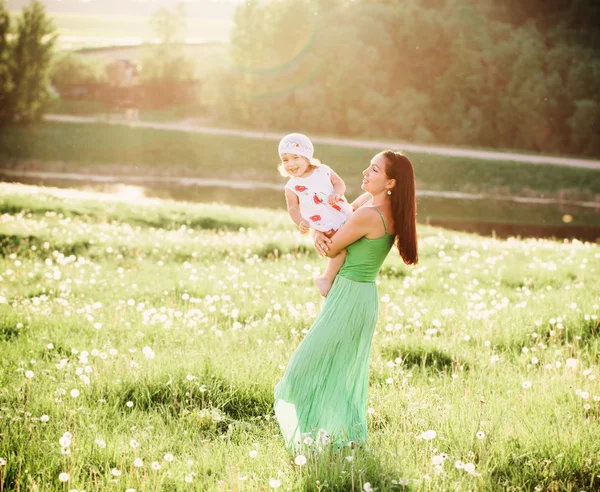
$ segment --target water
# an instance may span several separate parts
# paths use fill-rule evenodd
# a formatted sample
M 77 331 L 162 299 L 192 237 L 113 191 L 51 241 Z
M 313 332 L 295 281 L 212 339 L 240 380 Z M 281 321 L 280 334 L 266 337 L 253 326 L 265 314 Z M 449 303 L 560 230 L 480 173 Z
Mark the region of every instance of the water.
M 455 230 L 503 238 L 512 236 L 575 239 L 595 242 L 600 240 L 600 203 L 574 202 L 560 204 L 553 199 L 495 196 L 424 190 L 419 190 L 417 200 L 418 222 Z M 48 173 L 40 173 L 36 176 L 24 173 L 17 175 L 0 170 L 0 179 L 4 181 L 63 188 L 72 188 L 155 198 L 208 203 L 212 202 L 250 207 L 285 209 L 285 200 L 282 185 L 252 182 L 223 182 L 215 180 L 188 178 L 160 178 L 140 177 L 98 177 L 83 175 L 60 175 Z M 359 194 L 359 190 L 348 189 L 347 196 L 351 200 Z

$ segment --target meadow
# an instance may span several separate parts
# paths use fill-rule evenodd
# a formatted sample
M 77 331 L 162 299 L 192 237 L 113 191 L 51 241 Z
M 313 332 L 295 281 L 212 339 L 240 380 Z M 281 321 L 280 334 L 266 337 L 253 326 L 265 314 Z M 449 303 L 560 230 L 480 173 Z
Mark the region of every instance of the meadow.
M 600 386 L 599 381 L 600 245 L 576 241 L 500 240 L 419 226 L 420 263 L 406 268 L 396 253 L 386 259 L 379 281 L 380 312 L 371 354 L 369 401 L 369 447 L 349 447 L 339 454 L 309 448 L 296 457 L 286 451 L 272 412 L 273 387 L 321 307 L 321 300 L 310 278 L 325 265 L 283 211 L 187 203 L 1 183 L 0 192 L 0 490 L 354 490 L 528 490 L 598 490 L 600 486 Z

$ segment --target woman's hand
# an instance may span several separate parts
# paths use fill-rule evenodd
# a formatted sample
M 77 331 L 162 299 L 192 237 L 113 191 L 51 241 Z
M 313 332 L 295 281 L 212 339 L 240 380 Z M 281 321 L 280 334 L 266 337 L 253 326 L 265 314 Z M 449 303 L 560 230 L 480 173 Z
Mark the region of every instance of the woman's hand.
M 328 244 L 331 243 L 331 239 L 329 238 L 323 233 L 319 231 L 312 229 L 312 235 L 314 243 L 315 248 L 320 256 L 325 256 L 328 249 L 329 249 Z

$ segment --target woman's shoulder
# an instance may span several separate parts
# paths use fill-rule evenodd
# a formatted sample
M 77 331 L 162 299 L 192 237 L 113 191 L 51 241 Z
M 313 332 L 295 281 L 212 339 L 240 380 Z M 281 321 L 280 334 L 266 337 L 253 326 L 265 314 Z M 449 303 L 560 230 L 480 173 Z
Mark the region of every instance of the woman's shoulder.
M 374 206 L 361 206 L 353 213 L 352 217 L 355 217 L 358 222 L 362 222 L 369 223 L 373 222 L 374 220 L 380 217 L 379 213 Z
M 357 217 L 358 221 L 368 227 L 373 228 L 373 232 L 378 231 L 383 222 L 388 229 L 389 234 L 389 221 L 385 219 L 385 215 L 376 207 L 372 206 L 362 206 L 354 212 L 353 217 Z

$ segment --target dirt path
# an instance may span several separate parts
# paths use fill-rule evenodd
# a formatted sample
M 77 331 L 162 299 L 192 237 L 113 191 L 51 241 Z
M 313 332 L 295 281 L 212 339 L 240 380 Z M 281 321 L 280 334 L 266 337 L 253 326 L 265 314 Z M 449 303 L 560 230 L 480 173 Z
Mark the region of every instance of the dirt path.
M 312 142 L 358 148 L 383 149 L 401 149 L 408 152 L 412 151 L 420 153 L 445 156 L 462 157 L 492 161 L 512 161 L 536 164 L 543 164 L 600 170 L 600 160 L 594 160 L 534 155 L 504 152 L 486 151 L 451 147 L 433 146 L 387 141 L 381 141 L 311 136 Z M 278 140 L 282 137 L 284 133 L 265 132 L 195 125 L 188 122 L 171 123 L 143 122 L 109 121 L 103 118 L 85 117 L 51 114 L 44 117 L 50 121 L 81 123 L 106 123 L 126 125 L 136 127 L 181 131 L 193 133 L 220 135 L 229 135 L 255 139 Z

